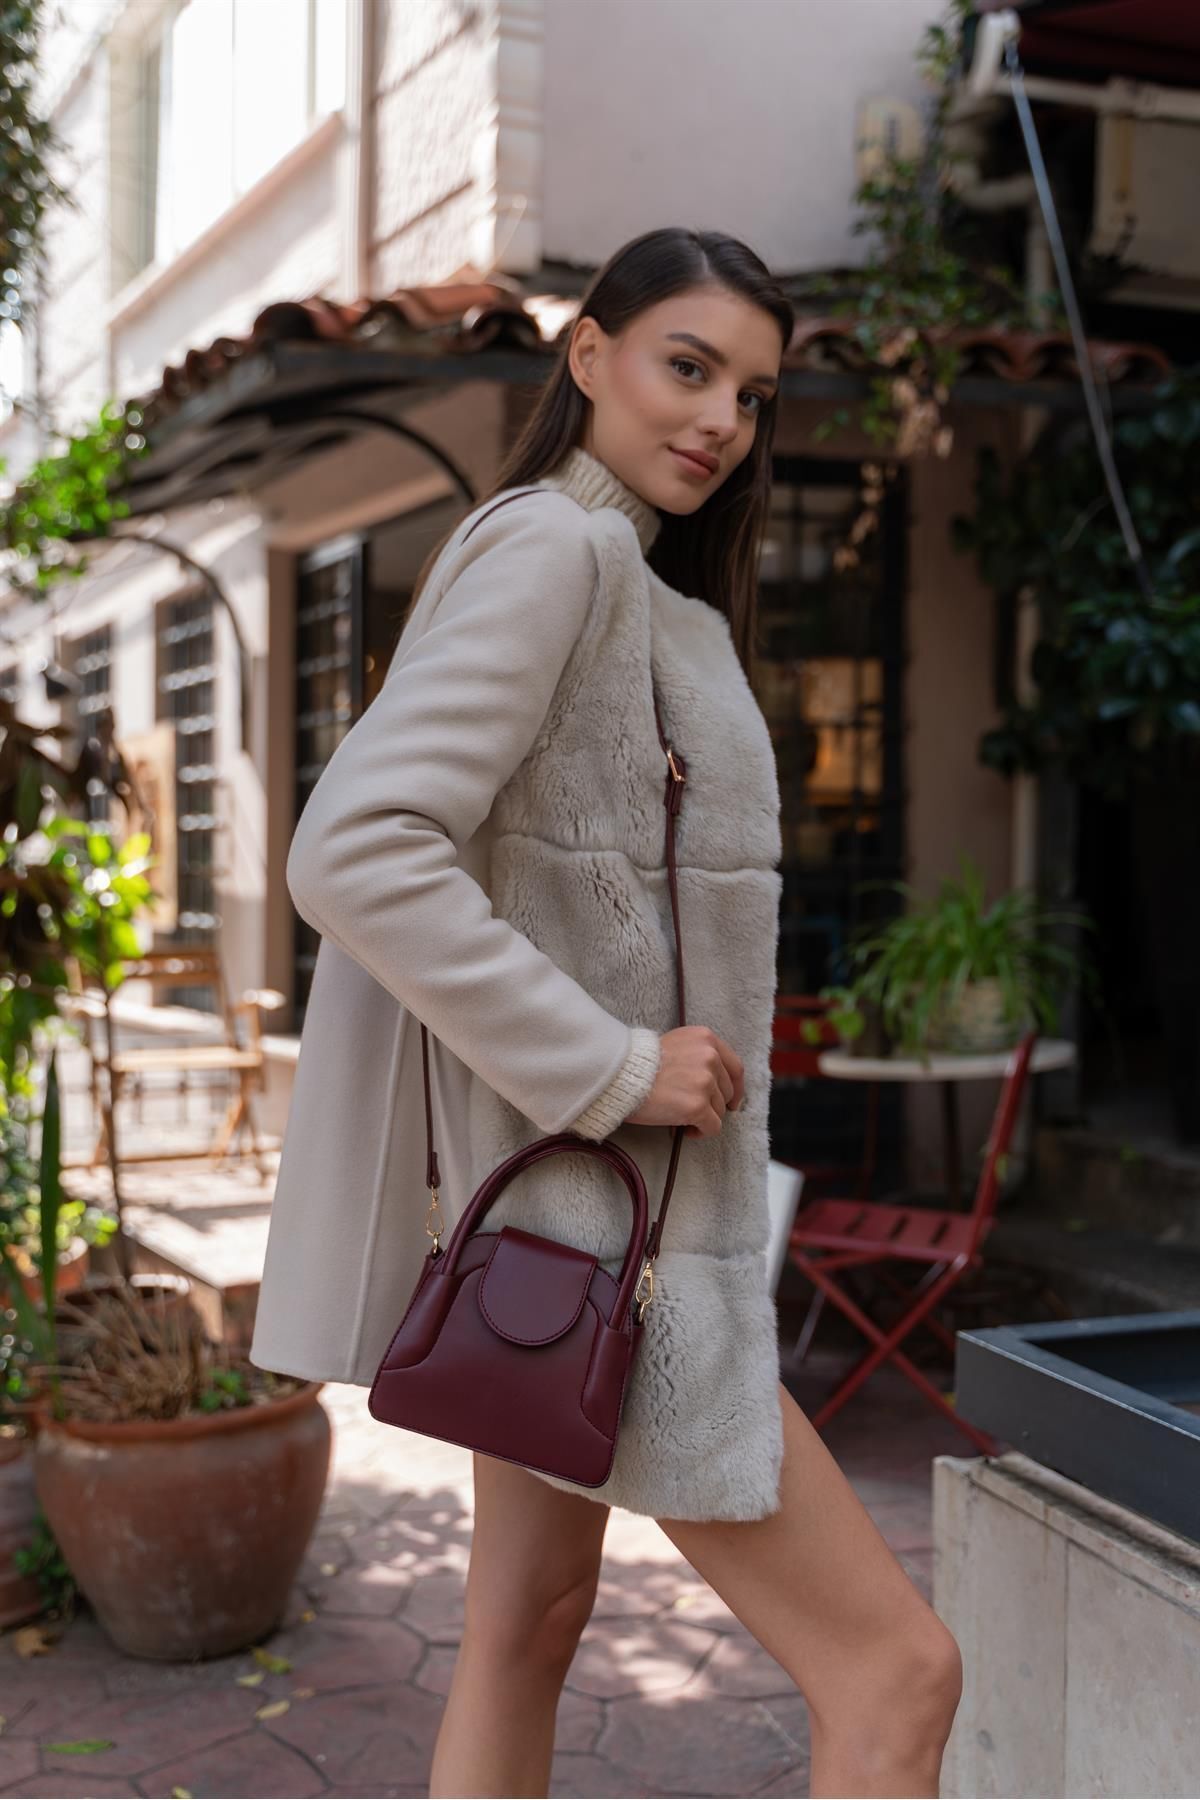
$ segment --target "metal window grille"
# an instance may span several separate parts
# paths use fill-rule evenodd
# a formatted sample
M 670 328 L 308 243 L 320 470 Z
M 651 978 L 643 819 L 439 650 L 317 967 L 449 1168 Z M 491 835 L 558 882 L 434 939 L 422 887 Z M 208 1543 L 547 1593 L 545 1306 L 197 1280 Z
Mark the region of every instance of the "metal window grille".
M 878 528 L 860 543 L 858 567 L 838 570 L 833 556 L 861 507 L 862 470 L 857 461 L 776 458 L 769 525 L 761 564 L 755 688 L 772 733 L 780 784 L 783 849 L 777 992 L 811 994 L 847 975 L 845 952 L 857 927 L 895 908 L 885 891 L 863 892 L 863 884 L 900 879 L 904 869 L 903 688 L 905 648 L 905 489 L 902 477 L 886 491 Z M 772 1134 L 777 1156 L 796 1162 L 854 1161 L 862 1107 L 844 1083 L 783 1081 L 773 1095 Z M 900 1115 L 896 1092 L 883 1092 L 880 1157 L 885 1165 L 898 1154 Z
M 215 754 L 216 677 L 213 598 L 206 590 L 195 590 L 159 603 L 157 611 L 157 657 L 156 694 L 158 718 L 173 721 L 176 735 L 176 806 L 178 918 L 174 931 L 164 935 L 170 943 L 214 944 L 220 924 L 214 885 L 218 777 Z M 214 998 L 205 991 L 182 987 L 162 997 L 172 1003 L 213 1011 Z
M 297 573 L 295 684 L 295 822 L 298 818 L 319 775 L 364 705 L 362 638 L 365 544 L 357 539 L 323 546 L 300 561 Z M 296 917 L 293 959 L 293 992 L 297 1019 L 303 1019 L 315 964 L 320 935 L 302 918 Z
M 75 704 L 82 722 L 112 703 L 111 676 L 113 653 L 112 629 L 109 624 L 79 637 L 75 642 L 72 659 L 73 670 L 82 685 Z
M 75 698 L 76 725 L 80 742 L 87 736 L 92 721 L 96 715 L 112 704 L 111 686 L 113 653 L 112 626 L 105 625 L 76 639 L 71 647 L 71 665 L 82 687 Z M 99 783 L 96 791 L 88 792 L 87 815 L 90 822 L 100 824 L 109 822 L 111 811 L 111 799 Z

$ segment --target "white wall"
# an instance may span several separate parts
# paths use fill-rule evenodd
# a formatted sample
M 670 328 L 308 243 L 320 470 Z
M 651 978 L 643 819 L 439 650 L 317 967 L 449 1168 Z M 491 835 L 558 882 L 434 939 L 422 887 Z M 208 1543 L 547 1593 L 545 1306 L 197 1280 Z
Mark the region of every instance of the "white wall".
M 338 206 L 339 184 L 334 143 L 317 155 L 296 157 L 297 166 L 264 197 L 235 209 L 199 241 L 146 296 L 132 295 L 129 305 L 115 313 L 111 330 L 112 385 L 116 394 L 137 395 L 157 386 L 165 366 L 181 361 L 188 348 L 206 346 L 217 334 L 239 336 L 248 333 L 258 312 L 271 303 L 316 293 L 337 294 L 340 288 L 341 229 Z
M 919 105 L 924 93 L 914 57 L 924 26 L 943 15 L 936 0 L 691 0 L 544 0 L 545 70 L 543 249 L 546 259 L 598 263 L 629 236 L 667 223 L 726 230 L 746 239 L 773 269 L 792 271 L 862 260 L 864 245 L 849 234 L 855 175 L 856 108 L 860 99 L 885 93 Z
M 94 414 L 105 391 L 107 358 L 104 316 L 108 293 L 107 178 L 107 59 L 102 50 L 93 59 L 85 76 L 74 83 L 52 117 L 53 128 L 65 148 L 49 161 L 50 170 L 75 204 L 51 207 L 44 222 L 46 272 L 36 329 L 41 355 L 43 400 L 67 430 Z
M 476 225 L 488 205 L 487 172 L 490 144 L 495 141 L 495 70 L 490 53 L 494 7 L 465 0 L 377 0 L 373 67 L 373 191 L 370 231 L 372 286 L 379 293 L 401 284 L 442 281 L 470 258 Z

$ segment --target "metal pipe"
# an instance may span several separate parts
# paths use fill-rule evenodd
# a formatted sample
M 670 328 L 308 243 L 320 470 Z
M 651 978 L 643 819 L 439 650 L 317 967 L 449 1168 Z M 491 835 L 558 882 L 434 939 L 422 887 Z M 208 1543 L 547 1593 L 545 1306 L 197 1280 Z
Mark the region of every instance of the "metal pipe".
M 1200 93 L 1196 89 L 1168 87 L 1114 76 L 1102 85 L 1028 74 L 1022 77 L 1023 90 L 1030 99 L 1054 101 L 1099 113 L 1161 120 L 1200 121 Z M 1019 42 L 1022 27 L 1019 13 L 1011 7 L 979 16 L 971 66 L 961 84 L 963 93 L 975 101 L 997 96 L 1013 97 L 1013 78 L 1002 69 L 1008 42 Z

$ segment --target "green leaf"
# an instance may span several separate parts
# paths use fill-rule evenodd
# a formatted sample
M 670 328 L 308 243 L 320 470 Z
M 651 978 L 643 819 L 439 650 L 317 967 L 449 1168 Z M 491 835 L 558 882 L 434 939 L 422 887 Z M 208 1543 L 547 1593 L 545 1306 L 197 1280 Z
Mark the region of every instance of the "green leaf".
M 84 1740 L 52 1742 L 43 1746 L 46 1751 L 58 1754 L 90 1754 L 115 1747 L 115 1741 L 110 1739 L 86 1739 Z
M 60 1160 L 61 1156 L 61 1110 L 56 1061 L 57 1049 L 55 1044 L 51 1049 L 47 1071 L 45 1101 L 42 1118 L 39 1170 L 40 1212 L 40 1242 L 45 1315 L 52 1353 L 55 1345 L 55 1312 L 57 1275 L 58 1218 L 62 1200 Z
M 14 1260 L 15 1246 L 5 1243 L 0 1248 L 0 1286 L 5 1294 L 5 1302 L 16 1313 L 18 1334 L 32 1345 L 39 1360 L 53 1361 L 53 1350 L 50 1329 L 46 1316 L 41 1313 L 26 1292 L 20 1271 Z

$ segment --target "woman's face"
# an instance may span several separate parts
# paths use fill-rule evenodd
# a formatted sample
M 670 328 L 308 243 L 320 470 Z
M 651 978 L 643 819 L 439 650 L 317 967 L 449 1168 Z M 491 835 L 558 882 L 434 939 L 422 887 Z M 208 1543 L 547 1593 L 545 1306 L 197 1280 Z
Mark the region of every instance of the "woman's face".
M 723 287 L 704 285 L 688 290 L 643 311 L 617 336 L 609 336 L 591 316 L 578 321 L 569 349 L 569 366 L 576 383 L 592 402 L 582 446 L 609 466 L 618 477 L 650 504 L 669 513 L 687 514 L 698 509 L 752 450 L 759 413 L 777 386 L 783 347 L 779 328 L 769 314 Z

